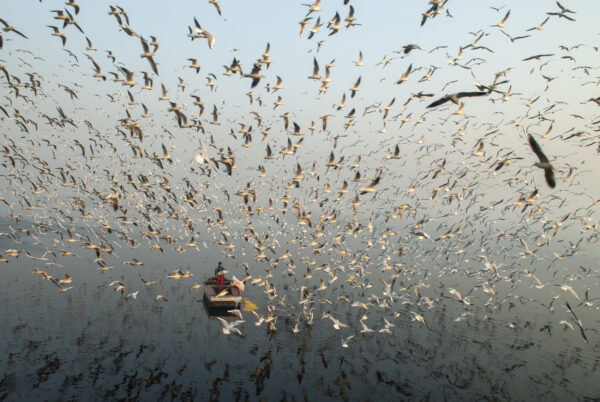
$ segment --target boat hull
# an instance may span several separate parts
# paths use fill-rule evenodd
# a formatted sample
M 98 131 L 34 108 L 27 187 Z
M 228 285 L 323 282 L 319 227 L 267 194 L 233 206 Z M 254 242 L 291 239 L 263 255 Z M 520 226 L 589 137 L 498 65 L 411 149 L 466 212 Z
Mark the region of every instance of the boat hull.
M 236 286 L 232 286 L 232 281 L 225 279 L 222 286 L 216 286 L 216 277 L 212 277 L 204 282 L 204 300 L 207 306 L 211 309 L 231 309 L 238 308 L 242 300 L 242 295 L 240 291 Z M 218 295 L 224 290 L 228 290 L 227 294 L 220 296 Z

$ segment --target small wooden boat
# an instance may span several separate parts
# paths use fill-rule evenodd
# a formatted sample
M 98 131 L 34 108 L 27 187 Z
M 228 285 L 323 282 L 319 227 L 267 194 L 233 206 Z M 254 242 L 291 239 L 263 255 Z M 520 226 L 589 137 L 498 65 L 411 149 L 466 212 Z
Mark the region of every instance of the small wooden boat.
M 235 286 L 233 281 L 229 279 L 224 280 L 223 285 L 219 286 L 216 285 L 217 277 L 209 277 L 204 283 L 204 300 L 207 306 L 212 309 L 232 309 L 239 308 L 239 306 L 242 301 L 242 293 L 238 286 Z M 226 294 L 219 296 L 225 289 L 227 292 Z

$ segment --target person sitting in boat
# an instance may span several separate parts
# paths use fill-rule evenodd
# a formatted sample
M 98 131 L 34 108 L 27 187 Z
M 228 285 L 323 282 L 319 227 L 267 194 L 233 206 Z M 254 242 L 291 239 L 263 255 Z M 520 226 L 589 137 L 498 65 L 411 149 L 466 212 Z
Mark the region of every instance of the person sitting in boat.
M 219 292 L 220 290 L 223 286 L 225 278 L 224 276 L 226 272 L 227 272 L 225 268 L 223 267 L 222 262 L 219 262 L 217 267 L 215 270 L 216 284 L 216 288 L 217 288 Z

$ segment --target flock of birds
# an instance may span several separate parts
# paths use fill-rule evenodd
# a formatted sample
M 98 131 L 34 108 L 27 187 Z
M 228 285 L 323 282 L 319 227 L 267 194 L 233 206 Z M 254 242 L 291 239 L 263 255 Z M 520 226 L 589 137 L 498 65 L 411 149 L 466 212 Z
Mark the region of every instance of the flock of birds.
M 385 83 L 396 95 L 391 100 L 362 98 L 364 74 L 340 91 L 331 78 L 335 69 L 362 69 L 367 60 L 357 48 L 358 60 L 347 66 L 319 63 L 319 53 L 336 36 L 362 28 L 360 10 L 346 0 L 327 22 L 319 0 L 307 5 L 300 22 L 300 37 L 313 42 L 304 89 L 318 82 L 316 99 L 303 93 L 305 102 L 318 102 L 332 90 L 341 101 L 305 122 L 300 117 L 305 111 L 279 113 L 285 106 L 287 76 L 270 73 L 278 62 L 269 43 L 254 63 L 235 57 L 219 71 L 207 72 L 205 88 L 185 91 L 198 82 L 178 77 L 177 87 L 169 87 L 161 65 L 159 35 L 137 33 L 134 16 L 118 5 L 106 7 L 124 41 L 120 46 L 140 50 L 149 72 L 134 68 L 136 60 L 95 48 L 87 27 L 76 20 L 86 9 L 72 0 L 47 15 L 50 36 L 59 38 L 61 63 L 68 63 L 71 76 L 39 73 L 34 64 L 47 62 L 31 51 L 30 42 L 50 39 L 33 37 L 19 21 L 0 20 L 0 72 L 2 136 L 2 214 L 9 217 L 9 231 L 0 234 L 15 245 L 0 251 L 0 261 L 11 263 L 22 256 L 38 263 L 32 272 L 63 293 L 78 286 L 78 273 L 64 273 L 60 259 L 81 257 L 106 273 L 107 288 L 134 302 L 142 287 L 150 290 L 156 303 L 172 303 L 161 279 L 144 270 L 151 258 L 136 249 L 159 253 L 210 253 L 247 284 L 247 293 L 265 296 L 250 318 L 273 334 L 284 328 L 298 334 L 304 327 L 329 324 L 339 333 L 341 348 L 349 348 L 363 336 L 395 333 L 400 305 L 408 306 L 414 324 L 434 331 L 427 318 L 442 303 L 456 303 L 464 309 L 457 322 L 476 307 L 497 311 L 522 287 L 540 290 L 543 300 L 530 299 L 532 303 L 546 304 L 558 327 L 578 332 L 585 343 L 598 334 L 580 315 L 598 306 L 597 289 L 585 283 L 597 277 L 597 267 L 568 265 L 586 249 L 590 254 L 598 242 L 597 199 L 579 187 L 594 169 L 600 150 L 598 116 L 578 115 L 579 106 L 549 98 L 558 76 L 548 72 L 554 64 L 572 63 L 563 78 L 598 87 L 597 67 L 579 65 L 571 55 L 585 47 L 595 56 L 598 50 L 589 45 L 563 46 L 563 54 L 537 53 L 501 70 L 484 83 L 476 79 L 484 54 L 507 51 L 553 24 L 576 25 L 578 13 L 558 2 L 542 13 L 544 21 L 514 37 L 505 31 L 514 16 L 506 7 L 490 7 L 499 17 L 472 34 L 473 42 L 460 46 L 457 56 L 442 58 L 448 67 L 418 65 L 415 54 L 426 52 L 419 44 L 407 44 L 392 58 L 385 57 L 375 66 L 386 78 L 393 62 L 407 62 L 399 79 Z M 192 16 L 182 39 L 205 41 L 202 50 L 209 58 L 219 47 L 218 33 L 201 26 L 198 18 Z M 430 0 L 418 19 L 421 26 L 452 17 L 449 0 Z M 201 280 L 214 266 L 174 270 L 164 279 L 189 281 L 191 293 L 201 291 Z M 504 116 L 481 119 L 467 110 L 489 104 L 514 104 L 520 114 L 511 120 Z M 513 94 L 511 76 L 522 69 L 546 87 L 532 94 Z M 213 96 L 236 78 L 242 93 L 229 103 L 243 102 L 251 111 L 243 114 Z M 405 87 L 432 84 L 441 71 L 466 73 L 473 79 L 437 83 L 438 92 L 407 92 Z M 220 320 L 223 333 L 241 335 L 249 313 L 233 309 L 236 321 Z M 205 70 L 200 57 L 182 57 L 183 73 L 196 76 Z M 18 247 L 25 235 L 44 251 L 40 257 Z M 216 13 L 199 19 L 206 25 L 227 13 L 216 0 L 209 0 Z M 139 282 L 129 282 L 119 277 L 125 265 L 140 270 Z M 490 36 L 508 37 L 503 49 L 491 49 L 484 45 Z M 577 122 L 559 134 L 553 128 L 566 115 Z M 590 157 L 578 166 L 565 158 L 575 150 Z M 579 100 L 586 106 L 600 105 L 600 96 Z M 86 103 L 89 96 L 119 116 Z M 123 261 L 117 254 L 125 247 L 135 258 Z M 463 290 L 443 285 L 446 281 L 466 284 Z M 435 54 L 448 47 L 443 45 L 427 52 Z M 87 82 L 84 86 L 77 83 L 77 73 Z M 451 86 L 462 88 L 443 94 Z M 467 53 L 477 55 L 464 62 Z

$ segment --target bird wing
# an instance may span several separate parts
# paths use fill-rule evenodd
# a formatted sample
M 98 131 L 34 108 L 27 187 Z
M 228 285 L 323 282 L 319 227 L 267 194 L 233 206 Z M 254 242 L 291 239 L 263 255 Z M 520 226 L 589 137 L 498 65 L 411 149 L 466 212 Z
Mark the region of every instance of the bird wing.
M 159 75 L 157 68 L 157 66 L 155 62 L 151 56 L 147 58 L 153 71 L 156 75 Z
M 544 170 L 546 182 L 551 188 L 555 188 L 556 184 L 555 178 L 554 176 L 554 172 L 552 168 L 545 168 Z
M 549 161 L 545 154 L 543 152 L 541 148 L 533 136 L 529 134 L 528 137 L 529 143 L 533 151 L 539 159 L 541 163 L 548 163 Z
M 457 99 L 458 98 L 467 97 L 471 97 L 488 95 L 489 93 L 490 92 L 477 91 L 475 92 L 460 92 L 456 94 Z
M 427 106 L 427 108 L 431 108 L 436 107 L 445 103 L 450 100 L 450 98 L 449 96 L 445 96 L 433 102 Z

